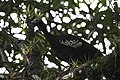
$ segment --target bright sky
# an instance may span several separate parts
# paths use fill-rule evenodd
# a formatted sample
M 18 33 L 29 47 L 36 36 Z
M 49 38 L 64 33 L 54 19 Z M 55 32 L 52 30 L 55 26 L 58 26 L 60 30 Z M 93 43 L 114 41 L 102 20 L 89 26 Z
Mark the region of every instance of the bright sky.
M 17 38 L 25 40 L 26 36 L 25 36 L 23 31 L 23 34 L 19 34 L 22 30 L 23 29 L 16 27 L 18 28 L 13 28 L 12 31 L 12 33 L 15 33 L 14 37 L 18 37 Z M 79 8 L 76 7 L 75 10 L 77 15 L 74 15 L 69 13 L 71 17 L 71 19 L 75 19 L 77 17 L 81 17 L 85 18 L 79 14 Z M 57 17 L 54 18 L 54 21 L 59 21 L 57 22 L 61 23 L 61 18 L 60 20 L 59 16 L 56 16 L 56 12 L 52 11 L 51 10 L 52 15 Z M 86 7 L 86 5 L 82 3 L 81 3 L 78 5 L 82 8 L 80 9 L 83 10 L 87 12 L 90 10 Z M 18 22 L 17 15 L 16 13 L 13 13 L 9 16 L 11 16 L 13 20 L 17 23 Z M 47 57 L 46 56 L 45 60 L 46 58 L 45 63 L 50 65 L 47 66 L 50 67 L 54 67 L 52 66 L 57 67 L 55 64 L 48 61 Z M 108 48 L 110 44 L 109 39 L 108 41 L 106 37 L 105 42 L 108 44 L 104 45 L 107 47 L 107 54 L 111 52 L 112 51 L 108 49 L 110 48 Z M 8 25 L 10 24 L 6 22 L 4 26 L 4 21 L 1 19 L 0 18 L 1 23 L 0 21 L 0 26 L 3 27 L 7 26 Z M 93 45 L 96 47 L 100 50 L 103 51 L 102 47 L 103 49 L 103 47 L 101 43 L 99 44 Z M 68 23 L 70 22 L 70 18 L 68 17 L 63 17 L 63 22 Z M 92 2 L 93 1 L 94 1 L 92 5 L 91 6 L 94 10 L 96 3 L 99 1 L 97 0 L 90 0 Z M 0 73 L 2 73 L 6 72 L 5 69 L 6 68 L 0 68 Z M 23 59 L 19 53 L 16 57 L 17 58 Z M 96 31 L 93 35 L 94 39 L 98 34 Z M 2 16 L 6 15 L 2 12 L 0 12 L 0 15 Z M 104 27 L 103 26 L 99 24 L 97 26 L 100 28 Z M 70 28 L 68 31 L 68 32 L 70 35 L 72 31 L 71 30 Z M 58 30 L 62 28 L 61 27 L 60 25 L 58 26 L 57 27 Z M 83 26 L 84 26 L 87 24 L 85 23 L 80 24 Z M 8 57 L 9 61 L 12 61 L 12 58 L 9 57 L 9 59 Z M 62 63 L 66 65 L 69 65 L 63 61 Z M 88 35 L 90 31 L 88 30 L 86 32 Z M 65 4 L 67 7 L 68 3 L 67 2 L 63 4 Z M 62 17 L 64 15 L 60 14 L 58 14 Z M 55 25 L 56 24 L 52 24 L 53 28 Z M 90 18 L 89 14 L 88 16 L 88 20 Z M 102 10 L 106 9 L 105 6 Z M 120 3 L 120 0 L 118 0 L 118 3 Z M 42 0 L 37 0 L 38 2 Z M 0 32 L 2 30 L 0 27 Z M 75 2 L 78 0 L 74 0 Z M 89 1 L 89 0 L 85 0 L 85 1 Z M 24 24 L 25 26 L 27 25 L 25 24 Z M 83 0 L 79 0 L 81 1 Z M 90 2 L 86 2 L 88 3 Z M 65 10 L 64 12 L 66 12 Z M 17 60 L 16 62 L 18 62 Z M 120 8 L 120 5 L 119 6 Z M 12 54 L 11 55 L 12 57 Z

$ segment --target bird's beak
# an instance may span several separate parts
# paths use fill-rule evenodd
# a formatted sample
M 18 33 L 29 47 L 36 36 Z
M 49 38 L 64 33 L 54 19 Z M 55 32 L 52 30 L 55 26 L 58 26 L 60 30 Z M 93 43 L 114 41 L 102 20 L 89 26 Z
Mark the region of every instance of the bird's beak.
M 32 20 L 31 23 L 33 26 L 36 26 L 36 21 L 34 20 Z
M 32 20 L 31 23 L 34 24 L 35 22 L 35 20 Z

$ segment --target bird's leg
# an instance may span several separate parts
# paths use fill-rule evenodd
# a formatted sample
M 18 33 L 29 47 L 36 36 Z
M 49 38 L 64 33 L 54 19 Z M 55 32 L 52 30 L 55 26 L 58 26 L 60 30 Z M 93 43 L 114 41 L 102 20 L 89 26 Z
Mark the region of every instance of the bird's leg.
M 68 74 L 70 73 L 73 71 L 73 67 L 71 65 L 67 67 L 60 72 L 59 73 L 57 79 L 57 80 L 61 80 L 64 76 L 70 75 Z M 67 70 L 67 68 L 68 68 L 68 69 Z M 65 69 L 66 69 L 66 70 L 65 71 Z
M 74 76 L 72 74 L 74 71 L 77 65 L 76 66 L 72 63 L 71 62 L 70 66 L 69 66 L 65 68 L 67 70 L 62 69 L 64 70 L 60 72 L 57 78 L 58 80 L 64 78 L 65 77 Z

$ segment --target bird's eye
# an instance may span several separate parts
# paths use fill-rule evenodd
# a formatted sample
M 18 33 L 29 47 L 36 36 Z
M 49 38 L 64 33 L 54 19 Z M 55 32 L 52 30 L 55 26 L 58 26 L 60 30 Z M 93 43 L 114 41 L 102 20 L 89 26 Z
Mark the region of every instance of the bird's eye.
M 38 22 L 40 21 L 37 19 L 35 19 L 36 24 Z
M 33 20 L 32 19 L 31 23 L 35 24 L 39 23 L 40 19 L 37 18 Z

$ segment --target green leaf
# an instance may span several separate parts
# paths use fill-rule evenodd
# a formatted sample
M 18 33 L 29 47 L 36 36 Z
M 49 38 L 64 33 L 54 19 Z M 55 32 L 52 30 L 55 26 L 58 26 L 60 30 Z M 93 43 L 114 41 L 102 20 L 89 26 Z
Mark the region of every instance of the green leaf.
M 112 3 L 114 4 L 114 10 L 117 14 L 119 9 L 118 7 L 118 3 L 116 2 Z
M 100 1 L 104 7 L 105 5 L 106 7 L 106 0 L 100 0 Z

